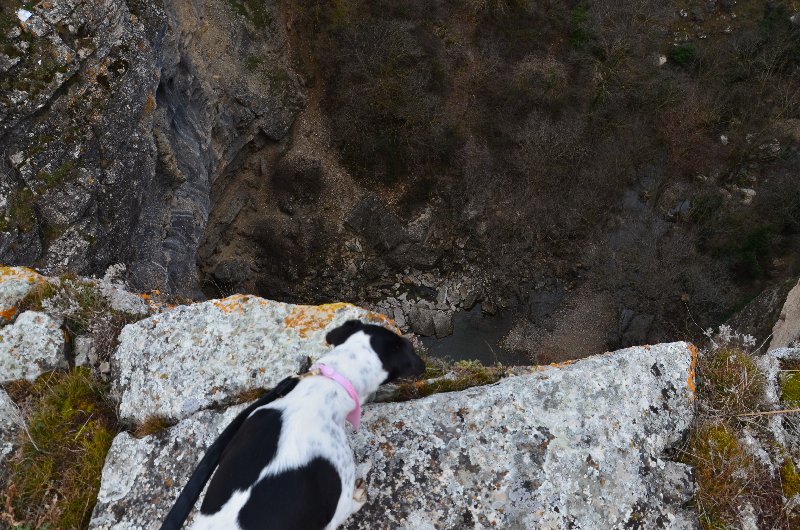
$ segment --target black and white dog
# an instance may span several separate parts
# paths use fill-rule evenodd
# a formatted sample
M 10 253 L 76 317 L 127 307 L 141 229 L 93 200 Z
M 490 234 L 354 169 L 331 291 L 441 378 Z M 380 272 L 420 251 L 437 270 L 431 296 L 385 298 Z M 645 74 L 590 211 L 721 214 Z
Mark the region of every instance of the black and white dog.
M 366 502 L 365 490 L 355 487 L 355 468 L 353 455 L 344 430 L 346 417 L 357 429 L 361 403 L 382 384 L 398 378 L 422 374 L 424 364 L 408 340 L 382 327 L 352 320 L 328 333 L 325 339 L 336 347 L 321 358 L 287 395 L 253 410 L 224 450 L 192 530 L 267 530 L 335 529 Z

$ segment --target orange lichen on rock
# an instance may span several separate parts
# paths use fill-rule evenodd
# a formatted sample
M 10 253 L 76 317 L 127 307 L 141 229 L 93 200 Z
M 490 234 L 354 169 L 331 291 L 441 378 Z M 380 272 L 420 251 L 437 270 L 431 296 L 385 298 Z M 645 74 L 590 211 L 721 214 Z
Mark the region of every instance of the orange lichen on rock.
M 694 400 L 696 396 L 696 387 L 695 382 L 698 351 L 697 347 L 689 342 L 688 348 L 690 352 L 692 357 L 688 375 L 687 385 L 691 393 L 690 400 Z
M 8 280 L 24 280 L 30 283 L 36 283 L 45 281 L 44 277 L 32 269 L 25 267 L 18 267 L 0 266 L 0 282 Z
M 393 331 L 397 333 L 401 333 L 400 328 L 395 324 L 393 320 L 386 316 L 380 313 L 368 312 L 366 316 L 367 321 L 382 325 Z
M 311 333 L 324 329 L 330 323 L 337 311 L 347 308 L 356 308 L 352 304 L 339 302 L 339 303 L 324 304 L 319 306 L 299 305 L 294 307 L 289 315 L 284 320 L 285 326 L 296 330 L 301 337 L 306 337 Z
M 572 365 L 575 361 L 573 360 L 568 360 L 558 363 L 551 363 L 550 366 L 553 367 L 557 368 L 561 368 Z
M 9 322 L 17 315 L 18 309 L 12 306 L 4 310 L 0 310 L 0 319 L 5 320 L 3 321 Z
M 212 301 L 212 304 L 226 314 L 230 314 L 234 312 L 240 314 L 244 313 L 245 308 L 243 303 L 250 299 L 250 296 L 238 294 L 226 298 Z

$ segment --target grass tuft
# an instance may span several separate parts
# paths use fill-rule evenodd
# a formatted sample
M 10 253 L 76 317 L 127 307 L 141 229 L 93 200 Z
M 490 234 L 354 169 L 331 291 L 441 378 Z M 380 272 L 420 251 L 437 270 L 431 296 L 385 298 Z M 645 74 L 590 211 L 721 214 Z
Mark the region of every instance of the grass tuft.
M 420 398 L 439 393 L 459 391 L 476 386 L 491 384 L 501 379 L 505 374 L 505 369 L 501 367 L 485 367 L 478 361 L 459 361 L 450 366 L 441 361 L 427 359 L 426 364 L 426 371 L 423 380 L 400 383 L 396 400 L 402 401 Z
M 800 475 L 797 471 L 792 458 L 787 457 L 781 467 L 780 471 L 782 488 L 784 495 L 787 499 L 790 499 L 796 495 L 800 494 Z
M 113 438 L 119 430 L 113 404 L 107 397 L 107 388 L 93 379 L 88 369 L 77 368 L 69 372 L 53 372 L 42 375 L 32 384 L 31 394 L 22 405 L 30 435 L 20 434 L 20 447 L 9 460 L 11 475 L 4 491 L 13 525 L 23 521 L 31 527 L 69 529 L 85 528 L 88 524 L 99 488 L 102 468 Z
M 170 427 L 176 424 L 177 422 L 164 417 L 156 415 L 150 415 L 141 423 L 137 426 L 133 432 L 133 436 L 137 438 L 143 438 L 161 431 Z
M 794 528 L 793 515 L 784 511 L 783 500 L 785 492 L 795 486 L 797 477 L 791 458 L 783 466 L 779 474 L 772 472 L 745 440 L 768 432 L 765 417 L 750 417 L 741 415 L 763 410 L 766 379 L 748 352 L 734 342 L 723 341 L 723 346 L 715 345 L 698 356 L 697 378 L 698 384 L 698 404 L 694 422 L 681 461 L 693 467 L 696 487 L 694 502 L 702 529 L 713 530 L 741 527 L 742 510 L 751 508 L 761 528 Z M 770 447 L 774 445 L 769 439 L 758 441 L 759 445 Z
M 698 374 L 704 405 L 710 414 L 717 417 L 730 418 L 744 413 L 756 411 L 762 402 L 766 380 L 764 376 L 750 356 L 741 349 L 734 347 L 724 347 L 712 352 L 707 352 L 699 358 Z

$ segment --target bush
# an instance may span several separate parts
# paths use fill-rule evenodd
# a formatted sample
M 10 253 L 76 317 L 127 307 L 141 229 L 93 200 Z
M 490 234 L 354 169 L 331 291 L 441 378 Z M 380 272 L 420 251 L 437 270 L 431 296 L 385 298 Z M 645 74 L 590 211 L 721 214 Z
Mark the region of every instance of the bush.
M 680 66 L 687 66 L 693 63 L 697 56 L 697 48 L 692 43 L 688 43 L 675 46 L 670 49 L 668 53 L 668 58 L 671 63 Z

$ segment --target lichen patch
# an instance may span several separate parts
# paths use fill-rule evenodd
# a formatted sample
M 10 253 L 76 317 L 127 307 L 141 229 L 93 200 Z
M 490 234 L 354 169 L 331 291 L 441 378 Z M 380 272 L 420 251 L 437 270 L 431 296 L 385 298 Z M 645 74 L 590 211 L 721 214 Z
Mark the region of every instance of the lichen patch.
M 336 313 L 340 310 L 350 308 L 356 308 L 352 304 L 340 302 L 336 303 L 326 304 L 316 306 L 302 305 L 294 306 L 289 315 L 285 317 L 284 323 L 287 328 L 294 329 L 301 337 L 305 338 L 310 334 L 321 330 L 328 326 L 333 319 Z

